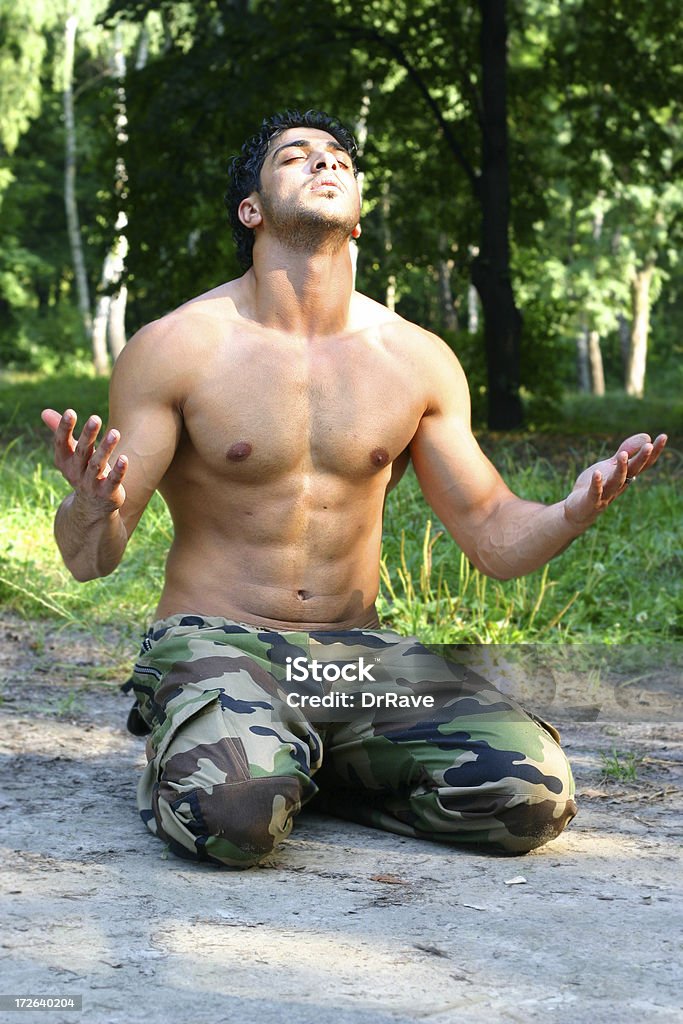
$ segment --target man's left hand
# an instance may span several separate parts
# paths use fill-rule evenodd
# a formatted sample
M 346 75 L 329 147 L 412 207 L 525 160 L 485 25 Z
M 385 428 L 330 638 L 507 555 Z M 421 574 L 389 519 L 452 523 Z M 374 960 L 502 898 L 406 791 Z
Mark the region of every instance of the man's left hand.
M 592 524 L 614 499 L 624 492 L 631 483 L 645 470 L 655 464 L 667 442 L 667 435 L 659 434 L 653 443 L 649 435 L 640 432 L 624 440 L 612 457 L 594 464 L 579 474 L 573 489 L 565 500 L 565 516 L 571 525 L 582 531 Z

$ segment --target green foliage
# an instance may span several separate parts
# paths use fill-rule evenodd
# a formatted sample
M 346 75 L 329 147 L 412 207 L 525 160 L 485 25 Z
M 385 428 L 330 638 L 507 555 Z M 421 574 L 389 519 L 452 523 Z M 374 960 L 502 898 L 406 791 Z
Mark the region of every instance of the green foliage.
M 55 16 L 52 6 L 47 0 L 25 0 L 20 4 L 7 0 L 0 0 L 0 147 L 9 154 L 13 153 L 22 134 L 40 111 L 41 101 L 40 74 L 47 47 L 47 32 L 51 29 Z
M 52 527 L 57 507 L 68 491 L 64 480 L 50 465 L 49 447 L 46 442 L 41 448 L 21 446 L 6 451 L 0 463 L 2 522 L 0 526 L 0 600 L 4 607 L 32 617 L 51 617 L 80 623 L 117 623 L 131 629 L 149 619 L 160 594 L 165 554 L 171 542 L 170 524 L 164 503 L 158 495 L 154 497 L 132 542 L 124 563 L 117 572 L 116 579 L 104 578 L 85 584 L 76 583 L 63 565 L 54 542 Z
M 108 381 L 94 376 L 91 366 L 75 373 L 45 374 L 7 373 L 0 375 L 0 439 L 11 442 L 23 451 L 24 445 L 41 447 L 49 443 L 50 433 L 40 420 L 40 411 L 45 408 L 53 408 L 62 411 L 70 407 L 86 417 L 95 412 L 106 422 L 108 411 Z
M 41 116 L 26 126 L 11 159 L 11 177 L 2 197 L 3 234 L 0 243 L 0 366 L 24 369 L 60 368 L 88 357 L 89 350 L 75 302 L 73 274 L 64 207 L 64 139 L 61 92 L 55 78 L 60 59 L 59 42 L 63 25 L 58 23 L 50 36 L 38 85 L 41 96 Z M 90 45 L 79 48 L 76 114 L 78 141 L 78 197 L 90 287 L 95 294 L 105 252 L 111 238 L 113 196 L 107 192 L 114 164 L 112 136 L 113 83 L 107 73 L 106 55 L 99 52 L 90 28 Z M 79 36 L 79 43 L 88 42 L 87 30 Z
M 228 158 L 268 111 L 289 106 L 329 108 L 356 128 L 365 110 L 364 217 L 357 278 L 361 290 L 384 302 L 389 276 L 395 278 L 400 313 L 440 333 L 445 327 L 436 271 L 443 257 L 452 261 L 451 285 L 461 320 L 480 223 L 475 183 L 482 161 L 479 3 L 418 0 L 412 4 L 354 0 L 236 0 L 232 3 L 118 0 L 105 19 L 102 4 L 76 4 L 79 24 L 75 73 L 79 201 L 91 291 L 94 295 L 120 200 L 113 192 L 115 84 L 109 67 L 114 26 L 121 30 L 127 59 L 129 138 L 125 153 L 129 182 L 129 330 L 238 272 L 222 204 Z M 676 1 L 621 0 L 607 7 L 596 0 L 509 0 L 508 106 L 514 287 L 524 321 L 522 380 L 530 424 L 549 419 L 561 389 L 574 384 L 574 343 L 579 328 L 600 330 L 609 384 L 617 387 L 623 374 L 616 328 L 618 316 L 630 318 L 631 275 L 650 258 L 656 259 L 651 364 L 654 384 L 680 390 L 681 245 L 681 63 L 675 46 L 683 15 Z M 0 242 L 0 365 L 26 368 L 57 367 L 88 356 L 77 315 L 62 199 L 63 147 L 60 83 L 62 12 L 41 0 L 13 6 L 0 4 L 0 68 L 6 66 L 0 132 L 6 150 L 0 166 L 3 236 Z M 475 407 L 486 404 L 479 337 L 448 338 L 473 375 Z M 143 34 L 150 52 L 144 68 L 137 59 Z
M 436 642 L 646 643 L 679 638 L 683 619 L 680 542 L 676 532 L 683 511 L 680 485 L 683 454 L 674 447 L 658 466 L 618 501 L 592 530 L 542 570 L 521 579 L 503 582 L 488 579 L 472 568 L 426 506 L 411 471 L 387 500 L 384 536 L 380 612 L 385 625 Z M 0 380 L 0 436 L 6 443 L 0 461 L 0 599 L 5 607 L 26 615 L 84 622 L 116 622 L 133 632 L 152 616 L 161 589 L 164 563 L 171 540 L 171 523 L 163 500 L 157 494 L 145 513 L 116 575 L 81 585 L 72 579 L 60 560 L 52 534 L 54 514 L 68 487 L 51 464 L 50 435 L 38 418 L 42 407 L 76 407 L 84 416 L 94 410 L 106 419 L 106 382 L 88 376 L 14 377 Z M 566 404 L 562 426 L 565 436 L 561 441 L 544 441 L 543 436 L 502 441 L 499 437 L 482 437 L 482 443 L 516 493 L 546 503 L 561 499 L 583 466 L 614 451 L 616 441 L 590 442 L 578 434 L 602 410 L 602 428 L 613 429 L 619 438 L 633 431 L 632 410 L 646 409 L 646 429 L 668 426 L 663 405 L 633 400 L 602 403 L 582 397 Z M 614 404 L 611 421 L 603 412 Z
M 638 770 L 643 761 L 643 757 L 630 752 L 618 751 L 614 747 L 610 754 L 601 753 L 603 778 L 615 781 L 636 781 Z
M 662 432 L 669 433 L 672 442 L 666 458 L 681 467 L 682 454 L 680 447 L 683 440 L 683 400 L 679 391 L 675 401 L 664 397 L 647 397 L 642 400 L 626 395 L 622 392 L 608 392 L 603 398 L 582 394 L 569 394 L 564 397 L 558 416 L 546 426 L 554 426 L 562 432 L 620 439 L 638 431 L 644 431 L 654 436 Z
M 640 481 L 638 491 L 615 505 L 590 532 L 542 570 L 523 578 L 504 582 L 488 579 L 470 567 L 448 535 L 433 520 L 414 479 L 409 476 L 389 497 L 385 519 L 383 583 L 380 609 L 383 619 L 397 631 L 415 633 L 432 642 L 459 642 L 510 643 L 525 642 L 645 643 L 647 638 L 660 640 L 680 638 L 683 606 L 680 547 L 675 528 L 683 510 L 675 481 L 681 470 L 680 457 L 673 460 L 672 476 L 663 473 L 656 483 Z M 565 495 L 582 467 L 608 452 L 583 453 L 562 472 L 555 471 L 550 463 L 530 452 L 520 459 L 519 446 L 509 455 L 499 443 L 496 461 L 514 492 L 530 500 L 553 502 Z

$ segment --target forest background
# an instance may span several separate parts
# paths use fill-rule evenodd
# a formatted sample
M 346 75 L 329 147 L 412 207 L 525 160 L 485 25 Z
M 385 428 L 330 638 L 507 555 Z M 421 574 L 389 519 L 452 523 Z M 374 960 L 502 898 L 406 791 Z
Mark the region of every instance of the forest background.
M 171 531 L 166 510 L 155 498 L 116 577 L 79 586 L 69 579 L 54 548 L 50 524 L 66 486 L 51 468 L 48 442 L 37 415 L 43 404 L 106 414 L 106 378 L 113 360 L 134 330 L 203 290 L 239 274 L 223 205 L 228 160 L 268 113 L 290 107 L 325 109 L 339 116 L 359 138 L 364 227 L 357 254 L 357 285 L 361 290 L 447 339 L 467 370 L 481 443 L 519 494 L 542 501 L 559 500 L 579 469 L 635 430 L 670 433 L 670 450 L 649 479 L 618 503 L 590 535 L 538 574 L 508 584 L 489 581 L 474 572 L 432 519 L 410 478 L 392 495 L 387 510 L 380 609 L 386 624 L 440 641 L 669 641 L 681 635 L 680 571 L 683 270 L 679 256 L 683 227 L 682 140 L 683 14 L 678 2 L 575 0 L 412 0 L 247 0 L 97 3 L 0 0 L 0 401 L 1 461 L 0 596 L 7 607 L 24 615 L 142 625 L 155 606 Z

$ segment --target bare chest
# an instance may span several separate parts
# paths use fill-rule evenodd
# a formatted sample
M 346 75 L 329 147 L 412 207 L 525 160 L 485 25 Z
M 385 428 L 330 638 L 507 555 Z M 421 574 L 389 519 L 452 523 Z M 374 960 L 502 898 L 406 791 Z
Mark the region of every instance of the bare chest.
M 180 461 L 196 460 L 213 474 L 237 481 L 259 482 L 298 470 L 362 480 L 384 471 L 409 444 L 424 408 L 419 384 L 401 364 L 384 351 L 352 341 L 337 346 L 326 345 L 317 350 L 247 346 L 230 359 L 221 358 L 198 374 L 183 408 L 185 433 L 178 455 Z

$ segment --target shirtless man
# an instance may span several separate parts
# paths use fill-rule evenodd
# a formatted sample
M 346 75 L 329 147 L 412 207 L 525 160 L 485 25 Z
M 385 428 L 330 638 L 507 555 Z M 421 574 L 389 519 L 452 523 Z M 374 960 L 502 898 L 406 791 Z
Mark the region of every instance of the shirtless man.
M 333 813 L 410 836 L 524 852 L 557 836 L 575 813 L 572 777 L 557 734 L 473 673 L 461 673 L 416 643 L 380 630 L 376 612 L 383 503 L 411 459 L 426 500 L 477 569 L 495 578 L 510 579 L 541 567 L 589 527 L 641 472 L 656 462 L 667 440 L 638 434 L 624 441 L 614 456 L 583 471 L 567 498 L 549 507 L 515 497 L 480 449 L 471 431 L 468 387 L 458 360 L 442 341 L 354 290 L 349 240 L 360 235 L 354 140 L 339 122 L 319 113 L 289 113 L 267 120 L 232 164 L 228 203 L 245 275 L 201 295 L 136 333 L 119 357 L 111 379 L 110 423 L 98 445 L 101 421 L 92 415 L 75 438 L 76 412 L 43 411 L 43 420 L 54 432 L 56 464 L 74 489 L 57 510 L 55 533 L 65 564 L 81 582 L 113 572 L 151 496 L 159 488 L 175 524 L 163 592 L 133 677 L 138 713 L 148 732 L 148 764 L 137 790 L 141 816 L 176 853 L 233 867 L 252 866 L 290 833 L 295 813 L 313 797 Z M 452 696 L 409 725 L 370 714 L 328 724 L 289 704 L 284 683 L 285 657 L 322 652 L 332 645 L 400 658 L 401 685 L 450 677 Z

